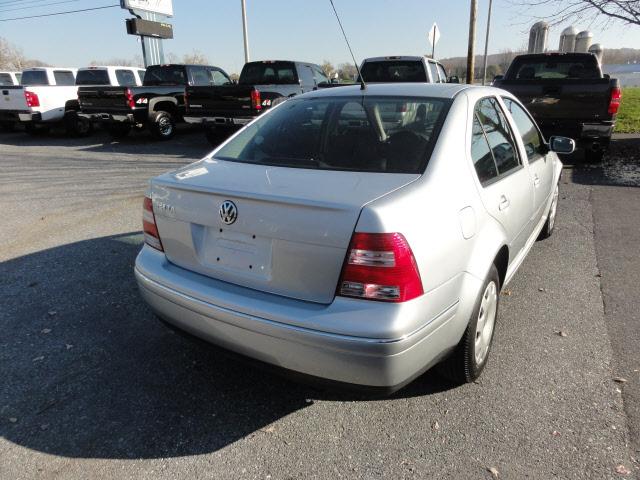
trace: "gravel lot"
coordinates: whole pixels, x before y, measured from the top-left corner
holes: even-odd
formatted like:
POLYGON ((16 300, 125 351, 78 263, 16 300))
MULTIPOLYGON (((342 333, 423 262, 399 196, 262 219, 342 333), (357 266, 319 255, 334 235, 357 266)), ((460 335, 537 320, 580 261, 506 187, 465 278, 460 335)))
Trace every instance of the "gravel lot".
POLYGON ((391 398, 381 399, 314 389, 249 366, 206 345, 189 341, 162 326, 142 303, 131 270, 140 245, 141 201, 148 178, 201 157, 210 148, 199 132, 185 132, 170 143, 150 143, 144 134, 111 144, 105 136, 71 140, 57 135, 33 138, 19 133, 0 135, 0 379, 0 479, 173 478, 413 478, 492 479, 522 479, 574 478, 581 479, 631 478, 637 475, 640 365, 638 316, 640 189, 603 167, 564 171, 558 222, 553 238, 537 243, 502 299, 492 356, 480 382, 455 388, 431 371, 391 398))

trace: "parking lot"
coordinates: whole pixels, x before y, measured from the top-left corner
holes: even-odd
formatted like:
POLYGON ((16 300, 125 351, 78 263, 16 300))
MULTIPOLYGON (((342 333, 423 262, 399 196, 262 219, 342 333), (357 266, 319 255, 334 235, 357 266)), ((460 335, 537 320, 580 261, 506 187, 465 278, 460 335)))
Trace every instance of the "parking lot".
POLYGON ((86 139, 69 139, 60 134, 30 137, 20 132, 0 134, 0 357, 0 479, 41 478, 251 478, 292 479, 315 478, 595 478, 630 478, 637 474, 640 454, 640 338, 638 310, 640 219, 640 143, 635 137, 619 138, 614 145, 616 158, 599 167, 564 169, 556 231, 550 239, 537 243, 502 297, 494 346, 487 368, 478 382, 456 388, 431 371, 388 399, 313 388, 245 364, 210 347, 178 336, 158 321, 138 296, 132 267, 141 243, 141 203, 148 178, 200 158, 211 149, 200 131, 184 131, 169 143, 152 143, 142 134, 112 143, 103 133, 86 139))

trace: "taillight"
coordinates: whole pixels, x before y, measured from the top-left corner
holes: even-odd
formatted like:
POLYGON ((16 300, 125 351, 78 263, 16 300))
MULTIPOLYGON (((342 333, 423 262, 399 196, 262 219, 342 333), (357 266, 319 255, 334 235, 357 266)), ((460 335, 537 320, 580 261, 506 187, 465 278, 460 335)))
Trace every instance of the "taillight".
POLYGON ((255 89, 251 91, 251 98, 252 108, 259 111, 262 109, 261 100, 261 96, 260 91, 259 91, 255 89))
POLYGON ((356 233, 352 237, 338 287, 337 295, 390 302, 404 302, 420 296, 424 293, 420 276, 413 253, 404 236, 399 233, 356 233))
POLYGON ((145 196, 143 206, 143 228, 145 243, 154 248, 161 251, 164 251, 156 224, 153 210, 153 206, 151 198, 145 196))
POLYGON ((132 109, 135 108, 135 103, 133 93, 128 87, 125 92, 126 100, 128 107, 132 109))
POLYGON ((621 89, 617 87, 614 87, 611 92, 610 102, 609 105, 608 112, 610 115, 614 115, 618 112, 620 105, 622 96, 621 89))
POLYGON ((26 101, 28 107, 40 107, 39 97, 36 93, 26 90, 25 89, 24 94, 26 101))

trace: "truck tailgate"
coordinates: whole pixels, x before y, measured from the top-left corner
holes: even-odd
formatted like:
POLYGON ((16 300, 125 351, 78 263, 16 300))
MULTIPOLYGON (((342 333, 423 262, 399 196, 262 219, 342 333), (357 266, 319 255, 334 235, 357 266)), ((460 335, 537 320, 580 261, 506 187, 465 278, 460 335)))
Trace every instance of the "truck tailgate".
POLYGON ((80 87, 78 91, 78 97, 81 109, 86 112, 99 112, 113 110, 120 110, 128 108, 127 97, 126 93, 127 87, 111 87, 107 86, 91 87, 86 87, 80 87))
POLYGON ((212 114, 223 116, 228 115, 241 115, 245 111, 247 116, 252 114, 252 108, 251 93, 254 89, 254 86, 244 85, 226 85, 222 86, 192 86, 187 88, 187 114, 192 114, 196 115, 206 113, 207 115, 212 114))
POLYGON ((25 111, 29 110, 26 101, 24 93, 24 87, 20 86, 0 86, 0 92, 2 96, 2 100, 0 102, 0 110, 11 111, 25 111))

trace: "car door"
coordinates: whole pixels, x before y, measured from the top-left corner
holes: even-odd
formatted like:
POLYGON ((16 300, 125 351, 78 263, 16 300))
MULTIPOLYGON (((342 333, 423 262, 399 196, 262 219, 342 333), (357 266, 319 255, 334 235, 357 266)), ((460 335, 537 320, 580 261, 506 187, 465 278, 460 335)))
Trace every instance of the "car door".
POLYGON ((528 161, 530 174, 534 192, 534 209, 532 221, 535 226, 541 217, 546 214, 546 206, 555 186, 554 165, 539 129, 525 108, 516 101, 508 97, 501 97, 506 109, 510 114, 514 124, 522 141, 521 154, 525 155, 528 161))
POLYGON ((502 225, 508 237, 510 255, 512 259, 523 249, 532 231, 531 220, 534 203, 533 189, 526 165, 521 160, 511 127, 496 97, 485 97, 477 102, 473 111, 473 121, 471 145, 471 155, 481 186, 481 197, 487 212, 502 225))

